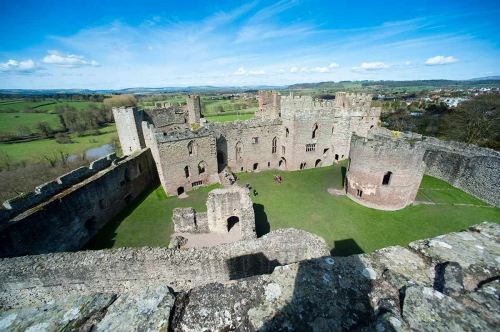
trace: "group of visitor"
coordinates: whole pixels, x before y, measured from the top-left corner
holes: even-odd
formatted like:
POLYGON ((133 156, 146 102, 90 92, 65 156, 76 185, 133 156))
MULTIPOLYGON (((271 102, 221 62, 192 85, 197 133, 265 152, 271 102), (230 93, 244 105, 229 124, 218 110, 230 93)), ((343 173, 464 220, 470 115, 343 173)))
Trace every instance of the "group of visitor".
POLYGON ((224 177, 227 178, 231 186, 232 185, 239 179, 239 178, 232 173, 233 172, 228 173, 227 170, 224 170, 224 177))
POLYGON ((278 184, 282 184, 281 183, 282 180, 280 175, 278 173, 274 178, 273 180, 277 182, 278 184))

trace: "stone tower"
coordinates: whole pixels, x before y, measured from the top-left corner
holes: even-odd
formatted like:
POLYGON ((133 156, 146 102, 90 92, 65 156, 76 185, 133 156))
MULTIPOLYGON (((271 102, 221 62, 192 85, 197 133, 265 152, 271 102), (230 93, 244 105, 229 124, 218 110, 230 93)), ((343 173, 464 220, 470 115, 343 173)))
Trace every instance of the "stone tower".
POLYGON ((358 136, 353 136, 351 142, 348 167, 346 177, 346 188, 347 196, 359 204, 375 209, 391 211, 401 209, 409 205, 415 200, 425 168, 425 164, 423 160, 426 149, 422 141, 409 141, 402 139, 369 140, 358 136))
POLYGON ((120 142, 122 149, 123 155, 130 155, 136 151, 138 151, 145 147, 145 143, 142 131, 141 123, 143 114, 134 107, 124 107, 115 107, 112 109, 117 129, 120 142))
POLYGON ((281 96, 279 92, 274 90, 273 91, 259 90, 259 110, 255 113, 256 117, 259 117, 263 119, 268 118, 273 118, 280 117, 280 113, 281 107, 280 103, 281 101, 281 96))
POLYGON ((187 102, 188 113, 189 121, 190 125, 195 124, 199 125, 200 123, 201 111, 201 106, 200 97, 197 95, 188 95, 186 100, 187 102))

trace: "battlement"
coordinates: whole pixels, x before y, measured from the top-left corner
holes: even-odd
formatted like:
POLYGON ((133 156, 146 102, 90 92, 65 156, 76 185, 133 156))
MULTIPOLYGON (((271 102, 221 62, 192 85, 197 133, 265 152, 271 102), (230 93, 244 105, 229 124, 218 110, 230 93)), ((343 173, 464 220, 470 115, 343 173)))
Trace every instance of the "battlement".
POLYGON ((371 139, 354 135, 353 134, 351 141, 351 151, 359 149, 373 149, 374 154, 380 154, 409 153, 413 154, 417 151, 425 151, 426 147, 424 143, 420 140, 399 139, 387 137, 375 136, 375 139, 371 139))
POLYGON ((355 108, 370 108, 373 95, 364 93, 355 93, 337 92, 335 100, 336 104, 338 107, 350 109, 355 108))
POLYGON ((118 162, 119 160, 115 153, 112 153, 91 163, 88 167, 81 167, 59 177, 55 180, 36 187, 34 191, 25 194, 23 193, 12 199, 5 201, 0 209, 0 222, 11 219, 27 210, 40 204, 50 199, 55 195, 88 178, 118 162))

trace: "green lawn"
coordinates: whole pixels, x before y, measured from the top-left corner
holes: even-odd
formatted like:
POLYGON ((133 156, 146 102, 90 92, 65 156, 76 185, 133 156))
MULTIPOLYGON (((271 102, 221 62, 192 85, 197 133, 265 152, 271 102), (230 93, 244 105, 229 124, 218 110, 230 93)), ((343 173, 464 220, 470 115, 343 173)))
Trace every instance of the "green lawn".
POLYGON ((0 144, 0 152, 5 152, 14 160, 29 159, 38 157, 43 154, 48 154, 59 153, 59 151, 69 154, 75 154, 91 148, 98 147, 109 143, 112 136, 117 136, 115 123, 109 124, 100 129, 101 135, 96 135, 80 137, 73 135, 70 138, 76 143, 68 144, 59 144, 53 139, 37 140, 35 141, 9 144, 0 144))
POLYGON ((105 248, 151 246, 160 247, 167 247, 170 241, 170 236, 173 232, 173 224, 171 220, 174 208, 179 207, 193 207, 200 212, 206 212, 206 201, 209 191, 221 186, 217 184, 211 186, 202 188, 188 193, 189 197, 185 199, 179 199, 176 197, 167 197, 161 186, 145 192, 135 199, 132 204, 125 209, 113 220, 108 223, 86 246, 87 249, 100 249, 105 248))
POLYGON ((222 122, 222 123, 226 122, 230 122, 238 120, 243 120, 241 121, 247 120, 251 118, 253 118, 254 114, 243 114, 241 115, 225 115, 219 116, 205 117, 205 119, 209 122, 222 122))
POLYGON ((61 129, 62 125, 58 115, 54 114, 36 113, 0 113, 0 131, 7 132, 17 133, 15 128, 19 125, 24 125, 28 127, 34 132, 34 127, 37 122, 44 121, 48 122, 51 126, 52 129, 61 129))
MULTIPOLYGON (((456 206, 451 203, 478 203, 478 200, 440 180, 425 176, 422 185, 426 194, 432 189, 443 189, 447 196, 438 198, 441 204, 411 206, 399 211, 389 212, 366 208, 345 197, 334 197, 326 191, 331 186, 342 188, 342 169, 346 163, 317 169, 290 172, 280 172, 284 182, 280 185, 273 181, 276 171, 238 174, 241 186, 247 182, 259 192, 258 197, 252 197, 257 221, 257 231, 259 236, 271 230, 292 227, 302 229, 320 235, 326 240, 334 255, 345 255, 370 251, 393 245, 407 245, 409 242, 463 229, 471 225, 485 221, 500 222, 500 209, 487 207, 456 206)), ((167 199, 161 186, 133 202, 130 208, 109 224, 92 242, 89 248, 97 249, 126 246, 166 246, 170 235, 173 230, 171 220, 173 207, 193 207, 200 211, 205 211, 206 187, 195 193, 189 193, 190 197, 181 200, 175 197, 167 199)))

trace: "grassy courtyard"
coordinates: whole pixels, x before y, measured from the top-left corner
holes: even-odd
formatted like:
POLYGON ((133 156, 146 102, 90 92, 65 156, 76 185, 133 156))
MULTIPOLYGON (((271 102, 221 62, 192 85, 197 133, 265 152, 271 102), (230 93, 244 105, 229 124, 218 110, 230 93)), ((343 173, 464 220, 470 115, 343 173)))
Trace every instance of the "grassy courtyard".
MULTIPOLYGON (((345 255, 366 252, 393 245, 405 245, 414 240, 436 236, 444 233, 461 230, 471 225, 485 221, 500 222, 500 209, 490 207, 485 203, 437 179, 425 176, 422 182, 418 200, 431 201, 436 205, 420 205, 408 207, 400 211, 388 212, 366 208, 345 197, 334 197, 326 191, 330 187, 342 188, 342 169, 345 163, 328 167, 291 172, 280 172, 284 182, 280 185, 272 180, 276 171, 238 174, 241 186, 248 182, 260 194, 253 199, 257 222, 257 231, 260 236, 272 230, 290 227, 301 229, 320 235, 326 240, 334 255, 345 255), (452 205, 457 203, 471 205, 452 205)), ((201 212, 206 210, 205 201, 212 186, 188 193, 189 198, 179 199, 175 197, 167 198, 161 186, 144 194, 105 227, 88 245, 88 249, 147 246, 167 246, 173 229, 171 220, 173 207, 193 207, 201 212)))

